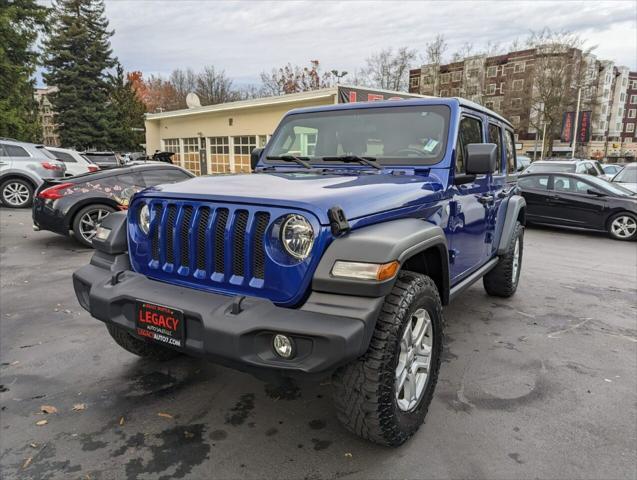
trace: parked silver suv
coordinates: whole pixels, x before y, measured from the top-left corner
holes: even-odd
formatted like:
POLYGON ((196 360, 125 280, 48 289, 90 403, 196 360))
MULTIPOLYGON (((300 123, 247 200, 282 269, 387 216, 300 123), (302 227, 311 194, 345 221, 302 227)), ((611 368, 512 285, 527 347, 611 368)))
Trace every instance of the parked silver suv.
POLYGON ((34 193, 38 186, 42 184, 44 178, 59 178, 63 177, 66 169, 65 164, 59 160, 42 145, 17 141, 12 139, 0 138, 0 200, 3 205, 10 208, 19 208, 31 206, 34 193))

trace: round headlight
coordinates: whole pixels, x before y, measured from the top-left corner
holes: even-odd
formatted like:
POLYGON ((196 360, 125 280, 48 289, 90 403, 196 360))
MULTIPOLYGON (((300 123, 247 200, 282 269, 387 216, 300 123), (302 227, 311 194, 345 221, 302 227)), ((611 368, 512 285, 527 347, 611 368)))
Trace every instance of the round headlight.
POLYGON ((148 205, 144 204, 139 211, 139 219, 138 223, 140 228, 145 235, 148 235, 150 228, 150 211, 148 205))
POLYGON ((293 214, 286 217, 281 228, 281 241, 286 251, 294 258, 302 260, 306 258, 309 254, 313 245, 314 237, 313 228, 307 219, 301 215, 293 214))

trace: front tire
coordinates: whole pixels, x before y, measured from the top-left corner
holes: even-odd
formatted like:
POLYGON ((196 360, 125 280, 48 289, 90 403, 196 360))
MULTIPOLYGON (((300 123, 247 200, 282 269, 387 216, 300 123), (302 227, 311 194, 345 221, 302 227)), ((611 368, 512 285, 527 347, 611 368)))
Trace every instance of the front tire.
POLYGON ((74 238, 83 245, 88 247, 92 247, 92 239, 95 234, 98 227, 106 216, 115 211, 115 209, 107 205, 97 204, 89 205, 81 209, 74 217, 72 228, 74 238))
POLYGON ((627 212, 622 212, 611 217, 608 222, 608 232, 610 237, 616 240, 629 241, 635 240, 637 237, 637 216, 627 212))
POLYGON ((416 432, 423 422, 432 399, 440 367, 443 338, 443 323, 442 307, 437 287, 431 278, 414 272, 404 271, 399 274, 392 292, 387 296, 376 324, 368 350, 362 357, 337 371, 332 378, 333 397, 339 421, 349 430, 359 436, 382 445, 400 446, 416 432))
POLYGON ((12 178, 1 183, 0 190, 0 198, 4 206, 10 208, 26 208, 32 205, 34 191, 34 187, 29 181, 17 178, 12 178))
POLYGON ((111 336, 119 346, 131 353, 140 357, 158 361, 166 361, 181 355, 177 351, 136 338, 123 329, 117 326, 111 324, 107 324, 107 330, 111 336))
POLYGON ((518 220, 515 226, 514 231, 509 243, 506 253, 500 257, 498 264, 483 277, 483 285, 488 295, 507 298, 512 296, 517 289, 522 265, 523 251, 524 228, 518 220))

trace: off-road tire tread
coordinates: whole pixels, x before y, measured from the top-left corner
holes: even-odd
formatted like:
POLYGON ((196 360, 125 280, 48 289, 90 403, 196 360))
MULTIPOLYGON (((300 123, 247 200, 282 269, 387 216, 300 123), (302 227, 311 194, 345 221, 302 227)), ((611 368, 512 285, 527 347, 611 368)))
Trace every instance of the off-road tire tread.
POLYGON ((145 358, 158 361, 165 361, 177 357, 180 353, 167 347, 163 347, 159 345, 155 345, 143 340, 134 337, 123 329, 114 325, 106 324, 108 332, 118 345, 132 354, 145 358))
POLYGON ((515 227, 505 254, 501 256, 497 265, 483 277, 483 285, 488 295, 507 298, 512 296, 516 292, 519 281, 519 272, 518 275, 518 280, 514 283, 512 279, 513 259, 514 250, 516 239, 520 237, 520 251, 519 268, 521 269, 523 258, 523 247, 524 227, 518 220, 515 227))
POLYGON ((440 367, 444 323, 439 293, 433 280, 427 276, 409 271, 401 271, 391 292, 386 298, 380 313, 367 351, 362 357, 337 371, 332 377, 333 398, 338 420, 350 431, 363 438, 383 445, 394 446, 401 445, 416 432, 422 420, 414 428, 407 431, 402 430, 396 422, 394 404, 391 400, 394 396, 395 349, 390 347, 398 344, 403 320, 411 304, 418 295, 430 295, 435 299, 440 337, 439 350, 432 363, 430 371, 431 385, 418 408, 419 414, 424 418, 432 398, 440 367))

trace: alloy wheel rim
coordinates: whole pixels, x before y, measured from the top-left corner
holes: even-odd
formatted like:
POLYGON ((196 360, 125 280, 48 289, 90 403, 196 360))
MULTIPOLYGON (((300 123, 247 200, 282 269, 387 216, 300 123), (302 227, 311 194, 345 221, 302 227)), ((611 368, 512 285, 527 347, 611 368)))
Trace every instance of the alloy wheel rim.
POLYGON ((611 225, 611 229, 614 235, 621 238, 628 238, 635 234, 637 230, 637 222, 632 217, 628 216, 620 216, 613 221, 611 225))
POLYGON ((512 266, 512 280, 514 284, 516 282, 519 269, 520 257, 520 247, 519 238, 517 238, 515 243, 513 255, 512 266))
POLYGON ((410 411, 416 408, 425 390, 429 376, 429 371, 433 346, 432 324, 430 315, 423 307, 413 313, 406 327, 400 342, 400 349, 398 361, 395 372, 395 392, 397 404, 401 411, 410 411))
POLYGON ((13 206, 19 206, 23 205, 27 203, 29 198, 29 190, 26 185, 18 182, 13 182, 6 185, 2 193, 4 200, 8 203, 13 206))
POLYGON ((110 212, 104 209, 95 209, 85 213, 80 219, 80 234, 86 241, 91 242, 96 233, 97 229, 100 225, 102 221, 110 212))

